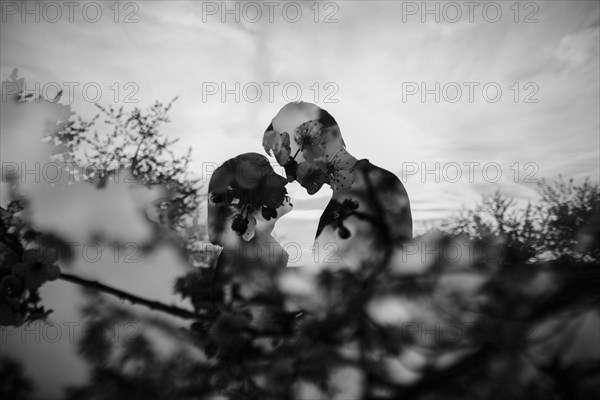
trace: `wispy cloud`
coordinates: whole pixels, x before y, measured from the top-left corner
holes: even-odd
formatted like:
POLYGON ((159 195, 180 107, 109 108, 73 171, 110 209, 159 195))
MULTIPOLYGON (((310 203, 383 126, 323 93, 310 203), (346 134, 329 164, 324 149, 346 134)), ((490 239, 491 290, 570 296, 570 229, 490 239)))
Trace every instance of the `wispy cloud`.
MULTIPOLYGON (((0 72, 4 80, 16 66, 29 82, 80 82, 72 108, 87 118, 97 113, 93 104, 82 98, 81 85, 96 81, 103 90, 100 104, 113 103, 112 84, 136 83, 138 103, 121 105, 146 107, 156 100, 166 101, 180 95, 171 112, 172 123, 164 127, 167 133, 181 140, 178 148, 193 147, 193 169, 201 174, 204 163, 219 163, 242 152, 262 152, 262 132, 283 103, 282 86, 293 81, 301 87, 304 101, 315 101, 336 116, 350 152, 400 175, 407 162, 431 163, 497 162, 502 166, 503 178, 492 184, 481 178, 453 183, 443 179, 436 183, 433 175, 408 179, 405 184, 412 202, 415 221, 421 223, 443 217, 499 187, 522 202, 535 198, 535 185, 514 179, 512 165, 519 162, 520 174, 527 173, 525 162, 537 165, 536 178, 564 176, 598 180, 599 138, 599 3, 588 1, 538 2, 537 23, 515 23, 508 9, 499 23, 488 23, 477 14, 474 22, 422 23, 419 15, 403 23, 402 2, 352 1, 339 2, 338 23, 314 23, 310 17, 290 24, 276 14, 275 22, 235 23, 232 17, 223 25, 218 15, 203 23, 201 2, 139 1, 138 24, 116 24, 106 17, 94 25, 77 18, 76 22, 22 23, 18 16, 0 24, 0 72), (428 88, 456 81, 467 97, 465 82, 478 82, 475 101, 435 102, 430 94, 423 103, 418 95, 404 99, 403 82, 425 83, 428 88), (257 83, 263 90, 261 99, 253 103, 229 94, 222 102, 221 83, 230 91, 237 84, 257 83), (502 99, 495 104, 482 99, 481 86, 491 82, 502 87, 502 99), (219 84, 219 93, 202 99, 205 83, 219 84), (266 82, 277 82, 272 100, 268 98, 266 82), (514 82, 518 82, 518 102, 514 102, 514 82), (522 102, 530 94, 538 103, 522 102), (326 90, 329 82, 335 90, 326 90)), ((328 188, 311 198, 296 184, 289 186, 296 209, 278 222, 277 235, 287 241, 300 243, 306 254, 314 236, 320 212, 328 201, 328 188)), ((171 296, 165 279, 161 286, 147 286, 171 296)))

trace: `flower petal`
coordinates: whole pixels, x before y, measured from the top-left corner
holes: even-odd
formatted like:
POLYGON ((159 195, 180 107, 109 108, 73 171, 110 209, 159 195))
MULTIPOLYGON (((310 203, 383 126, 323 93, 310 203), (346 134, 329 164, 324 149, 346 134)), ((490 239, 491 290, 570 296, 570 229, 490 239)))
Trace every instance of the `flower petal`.
POLYGON ((4 295, 7 297, 11 297, 21 290, 22 286, 21 281, 14 275, 8 275, 3 278, 0 282, 0 295, 4 295))
POLYGON ((25 263, 32 263, 40 260, 40 252, 36 249, 29 249, 25 251, 23 255, 23 259, 25 263))
POLYGON ((268 155, 271 155, 271 150, 280 165, 284 165, 288 160, 290 156, 291 151, 289 134, 286 132, 280 133, 274 130, 269 131, 265 132, 263 139, 263 146, 268 155))
POLYGON ((27 289, 33 290, 37 289, 43 285, 46 281, 46 277, 45 274, 36 273, 32 273, 24 277, 25 285, 27 289))
POLYGON ((288 145, 287 147, 281 147, 281 149, 276 153, 275 154, 276 159, 279 164, 283 166, 287 163, 290 158, 291 153, 291 149, 288 145))
POLYGON ((20 262, 22 263, 17 263, 12 266, 11 268, 11 272, 16 275, 22 276, 22 277, 29 273, 29 264, 28 264, 24 262, 20 262))
POLYGON ((271 156, 271 152, 275 147, 275 142, 279 136, 278 132, 274 131, 275 130, 265 131, 263 138, 263 140, 262 144, 264 149, 269 156, 271 156))
POLYGON ((54 264, 47 267, 47 272, 46 277, 48 281, 53 281, 59 278, 61 271, 58 265, 54 264))
POLYGON ((256 222, 256 218, 252 215, 248 215, 247 217, 248 221, 248 226, 245 233, 241 237, 246 241, 250 241, 255 235, 256 222))
POLYGON ((313 194, 319 191, 323 184, 327 182, 328 180, 327 166, 325 162, 321 161, 314 162, 304 162, 299 165, 297 171, 297 179, 300 184, 307 189, 309 194, 313 194))
POLYGON ((294 136, 295 141, 301 148, 306 145, 319 144, 322 140, 323 125, 318 122, 318 120, 312 120, 301 124, 295 129, 294 136))
POLYGON ((305 159, 306 160, 310 162, 320 159, 325 155, 325 151, 321 145, 317 143, 314 144, 306 145, 303 150, 302 153, 305 159))
POLYGON ((282 205, 284 200, 287 193, 285 186, 287 184, 287 180, 279 175, 272 173, 266 178, 264 183, 260 194, 261 198, 261 204, 274 209, 282 205))

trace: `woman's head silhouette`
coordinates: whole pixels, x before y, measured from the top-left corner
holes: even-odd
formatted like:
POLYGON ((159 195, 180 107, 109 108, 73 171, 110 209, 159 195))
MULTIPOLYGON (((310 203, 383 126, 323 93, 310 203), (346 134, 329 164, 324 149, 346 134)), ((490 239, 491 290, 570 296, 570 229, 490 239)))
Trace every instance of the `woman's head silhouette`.
POLYGON ((209 182, 208 225, 209 240, 213 243, 225 247, 229 244, 235 245, 242 240, 247 242, 253 239, 256 234, 262 233, 270 235, 276 220, 291 210, 291 204, 285 187, 286 179, 275 173, 266 157, 257 153, 245 153, 228 160, 215 170, 209 182))

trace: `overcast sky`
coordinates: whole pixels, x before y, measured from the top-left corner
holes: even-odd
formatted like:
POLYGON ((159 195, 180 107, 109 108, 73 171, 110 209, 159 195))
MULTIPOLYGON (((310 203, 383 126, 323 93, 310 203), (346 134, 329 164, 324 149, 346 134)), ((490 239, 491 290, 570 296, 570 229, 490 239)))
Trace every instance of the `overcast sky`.
MULTIPOLYGON (((421 2, 355 1, 303 3, 300 16, 295 5, 275 4, 270 22, 269 8, 261 2, 238 6, 238 24, 234 4, 227 4, 232 13, 222 15, 222 2, 148 1, 102 4, 99 18, 95 5, 75 7, 71 23, 68 7, 59 1, 60 17, 55 6, 39 6, 39 23, 35 21, 35 2, 3 4, 1 25, 0 72, 4 81, 15 67, 34 90, 36 81, 47 94, 55 93, 55 82, 64 89, 63 102, 68 101, 68 82, 74 82, 72 108, 86 118, 96 113, 93 103, 147 107, 156 100, 167 101, 178 95, 166 133, 181 140, 177 149, 193 148, 193 170, 202 175, 224 160, 245 152, 262 152, 262 134, 272 118, 288 99, 311 101, 326 109, 338 120, 349 152, 397 174, 407 187, 417 227, 431 219, 442 218, 498 188, 522 201, 535 198, 535 179, 564 177, 599 179, 599 3, 595 1, 560 1, 522 2, 518 8, 511 2, 497 2, 485 7, 483 2, 471 9, 459 2, 458 7, 430 2, 426 14, 421 2), (26 6, 33 14, 20 14, 26 6)), ((310 199, 297 184, 290 186, 296 209, 281 220, 276 231, 282 240, 298 241, 304 248, 312 241, 318 218, 331 194, 326 188, 310 199)), ((31 362, 27 369, 43 381, 50 368, 31 362)), ((67 378, 55 371, 56 379, 46 382, 55 394, 67 378)), ((155 274, 157 282, 169 280, 179 272, 175 270, 155 274)), ((169 299, 170 284, 163 286, 165 299, 169 299)), ((156 294, 156 286, 139 290, 156 294)))

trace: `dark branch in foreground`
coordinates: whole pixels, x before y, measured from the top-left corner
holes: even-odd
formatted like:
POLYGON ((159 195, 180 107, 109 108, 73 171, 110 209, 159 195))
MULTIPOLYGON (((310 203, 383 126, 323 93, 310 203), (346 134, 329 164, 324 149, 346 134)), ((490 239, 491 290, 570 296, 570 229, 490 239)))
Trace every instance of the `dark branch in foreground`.
POLYGON ((156 301, 146 299, 92 280, 85 279, 74 275, 62 272, 60 276, 60 279, 88 288, 115 296, 135 304, 143 305, 151 309, 170 314, 185 319, 212 319, 210 315, 204 314, 200 314, 175 306, 166 304, 156 301))

